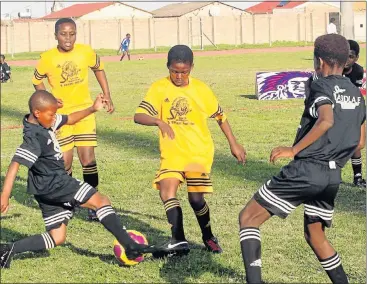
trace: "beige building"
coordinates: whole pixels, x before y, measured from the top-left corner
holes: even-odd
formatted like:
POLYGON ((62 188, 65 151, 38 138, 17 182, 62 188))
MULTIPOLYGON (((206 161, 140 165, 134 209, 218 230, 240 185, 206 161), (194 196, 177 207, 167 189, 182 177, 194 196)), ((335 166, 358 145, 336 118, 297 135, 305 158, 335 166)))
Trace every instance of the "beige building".
POLYGON ((128 18, 137 18, 142 19, 147 18, 151 18, 152 14, 149 12, 129 5, 121 2, 101 2, 97 3, 92 3, 76 4, 63 9, 52 13, 42 18, 48 20, 54 20, 65 17, 68 17, 81 20, 112 20, 128 18))
POLYGON ((219 16, 223 17, 228 16, 239 16, 246 13, 241 9, 231 6, 223 2, 213 1, 215 2, 200 2, 178 3, 170 4, 156 10, 152 11, 153 16, 156 18, 184 17, 202 17, 219 16))

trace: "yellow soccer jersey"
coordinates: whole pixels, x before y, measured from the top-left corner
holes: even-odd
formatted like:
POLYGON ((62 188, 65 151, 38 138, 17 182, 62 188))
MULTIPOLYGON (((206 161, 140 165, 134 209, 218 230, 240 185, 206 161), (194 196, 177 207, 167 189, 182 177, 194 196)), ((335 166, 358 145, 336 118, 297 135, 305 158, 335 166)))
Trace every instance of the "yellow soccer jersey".
POLYGON ((32 80, 33 84, 37 85, 41 83, 43 79, 47 78, 52 90, 53 95, 57 98, 63 100, 63 107, 57 111, 62 114, 69 114, 72 112, 83 109, 91 105, 93 102, 90 96, 88 84, 88 66, 93 70, 103 70, 103 64, 98 56, 89 45, 79 44, 75 44, 72 51, 64 53, 59 52, 57 48, 51 49, 41 54, 41 57, 34 72, 34 76, 32 80))
POLYGON ((214 118, 224 122, 226 118, 215 96, 210 88, 204 83, 191 77, 189 79, 189 85, 184 87, 177 87, 171 82, 169 77, 154 82, 136 111, 136 113, 144 113, 162 120, 171 126, 175 134, 175 138, 172 140, 167 137, 163 137, 159 130, 161 158, 161 169, 168 169, 172 170, 210 173, 214 154, 214 145, 207 124, 207 118, 214 118))

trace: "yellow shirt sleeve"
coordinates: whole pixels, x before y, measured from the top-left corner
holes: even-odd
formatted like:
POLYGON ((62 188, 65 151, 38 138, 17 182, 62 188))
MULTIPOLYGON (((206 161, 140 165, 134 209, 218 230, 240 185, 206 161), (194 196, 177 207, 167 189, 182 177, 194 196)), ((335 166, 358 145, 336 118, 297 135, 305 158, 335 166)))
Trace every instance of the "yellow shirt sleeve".
POLYGON ((42 83, 43 79, 47 78, 47 60, 46 60, 41 56, 34 71, 34 74, 32 80, 33 85, 38 85, 42 83))
POLYGON ((227 118, 216 97, 212 91, 208 86, 205 91, 207 99, 206 100, 206 106, 207 114, 209 117, 210 118, 214 118, 218 121, 220 121, 225 122, 227 118))
POLYGON ((87 47, 88 61, 88 66, 94 71, 100 70, 104 70, 104 64, 100 59, 100 58, 90 46, 87 47))
POLYGON ((153 86, 151 86, 147 93, 145 97, 138 107, 135 113, 143 113, 149 115, 153 117, 160 117, 161 103, 159 97, 159 93, 156 88, 153 84, 153 86))

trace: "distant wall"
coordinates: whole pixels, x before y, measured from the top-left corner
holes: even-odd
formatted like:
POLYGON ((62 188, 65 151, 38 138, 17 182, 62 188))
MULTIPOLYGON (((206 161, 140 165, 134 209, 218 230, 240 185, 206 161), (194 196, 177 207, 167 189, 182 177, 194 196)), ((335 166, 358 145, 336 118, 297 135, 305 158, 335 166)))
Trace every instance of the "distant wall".
MULTIPOLYGON (((320 12, 316 13, 279 13, 267 15, 249 15, 245 14, 238 16, 196 17, 162 18, 133 18, 114 20, 76 20, 78 32, 77 42, 89 44, 96 49, 104 48, 109 49, 117 49, 126 32, 131 34, 131 49, 152 48, 156 46, 171 46, 177 44, 185 44, 191 46, 218 44, 231 44, 235 45, 269 43, 276 41, 312 42, 320 35, 325 34, 329 16, 329 12, 320 12)), ((25 22, 1 21, 1 53, 12 53, 35 51, 44 51, 56 45, 54 37, 54 21, 37 21, 25 22)), ((357 12, 355 16, 355 36, 357 40, 366 41, 365 12, 357 12)))

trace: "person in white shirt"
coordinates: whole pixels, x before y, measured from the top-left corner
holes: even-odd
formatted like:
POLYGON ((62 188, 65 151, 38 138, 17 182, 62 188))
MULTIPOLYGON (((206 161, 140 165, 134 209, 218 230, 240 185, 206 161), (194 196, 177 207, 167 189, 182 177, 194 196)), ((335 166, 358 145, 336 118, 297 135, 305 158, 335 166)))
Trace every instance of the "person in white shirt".
POLYGON ((331 17, 330 22, 327 27, 327 34, 337 34, 337 28, 335 24, 335 18, 332 18, 331 17))

